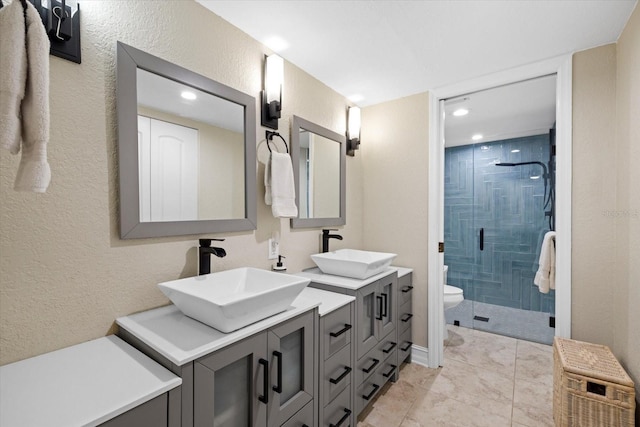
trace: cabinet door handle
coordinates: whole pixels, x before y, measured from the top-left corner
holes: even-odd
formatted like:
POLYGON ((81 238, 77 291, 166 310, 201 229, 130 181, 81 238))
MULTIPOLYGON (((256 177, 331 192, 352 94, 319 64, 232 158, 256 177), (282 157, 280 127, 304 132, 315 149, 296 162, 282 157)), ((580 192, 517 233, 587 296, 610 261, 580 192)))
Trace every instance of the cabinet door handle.
POLYGON ((389 353, 396 347, 397 343, 395 342, 391 342, 391 346, 387 349, 382 349, 383 353, 387 354, 389 353))
POLYGON ((404 352, 405 351, 406 351, 411 347, 413 343, 409 341, 408 341, 405 347, 403 349, 401 346, 400 350, 404 352))
POLYGON ((343 334, 352 328, 352 325, 348 324, 345 323, 344 326, 345 327, 337 332, 330 332, 330 336, 334 338, 335 338, 343 334))
POLYGON ((378 313, 380 313, 376 315, 376 319, 378 320, 382 320, 382 297, 378 295, 377 297, 376 295, 376 299, 378 302, 378 313))
POLYGON ((381 294, 384 302, 383 302, 382 306, 384 309, 383 314, 382 312, 382 317, 387 317, 388 315, 388 295, 385 293, 383 293, 381 294))
POLYGON ((277 358, 277 385, 272 387, 273 391, 277 392, 278 393, 282 393, 282 353, 278 351, 273 351, 273 355, 277 358))
POLYGON ((362 398, 366 400, 370 400, 371 398, 376 392, 379 388, 380 386, 376 384, 373 384, 373 390, 367 395, 362 395, 362 398))
POLYGON ((337 384, 349 374, 352 370, 353 369, 349 367, 345 367, 345 369, 341 375, 337 378, 331 378, 329 379, 330 383, 335 384, 337 384))
POLYGON ((413 317, 412 313, 406 313, 404 317, 401 320, 401 321, 406 323, 407 322, 413 317))
POLYGON ((484 228, 481 228, 480 231, 480 244, 479 242, 480 251, 483 251, 484 247, 484 228))
POLYGON ((330 423, 329 426, 330 427, 339 427, 348 419, 352 412, 352 411, 346 408, 344 410, 345 414, 343 416, 338 422, 339 423, 335 424, 330 423))
POLYGON ((259 364, 263 366, 263 395, 259 395, 258 397, 259 401, 260 401, 265 404, 268 404, 268 388, 269 384, 268 377, 268 361, 262 358, 260 358, 258 362, 259 364))
POLYGON ((404 293, 406 293, 410 292, 413 288, 414 287, 410 285, 405 287, 400 290, 404 293))
POLYGON ((367 373, 371 372, 371 370, 375 368, 379 362, 379 360, 377 359, 373 359, 373 361, 372 365, 368 368, 362 368, 363 372, 367 373))
POLYGON ((386 373, 382 373, 383 377, 387 378, 393 373, 397 366, 395 365, 390 365, 391 369, 386 373))

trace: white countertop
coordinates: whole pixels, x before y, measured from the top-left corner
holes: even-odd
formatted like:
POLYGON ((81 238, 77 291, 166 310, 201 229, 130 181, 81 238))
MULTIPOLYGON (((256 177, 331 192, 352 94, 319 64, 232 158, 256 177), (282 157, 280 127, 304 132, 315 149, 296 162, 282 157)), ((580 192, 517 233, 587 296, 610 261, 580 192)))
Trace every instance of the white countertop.
POLYGON ((302 292, 299 297, 306 298, 320 302, 318 309, 319 315, 322 317, 356 300, 355 297, 344 294, 314 288, 306 287, 302 292))
POLYGON ((391 266, 386 270, 378 274, 365 279, 356 279, 340 276, 331 275, 323 273, 319 268, 311 268, 295 274, 305 278, 309 278, 312 282, 340 287, 351 290, 356 290, 389 275, 394 272, 397 272, 399 278, 413 271, 412 269, 408 268, 391 266))
POLYGON ((182 380, 114 335, 98 339, 0 367, 0 425, 8 427, 15 426, 39 426, 58 427, 97 426, 180 385, 182 380))
POLYGON ((185 315, 175 305, 170 305, 124 317, 116 319, 117 324, 175 364, 181 366, 191 361, 262 331, 283 321, 287 320, 319 306, 320 302, 307 298, 301 293, 293 302, 291 307, 287 310, 235 331, 228 333, 221 332, 185 315))

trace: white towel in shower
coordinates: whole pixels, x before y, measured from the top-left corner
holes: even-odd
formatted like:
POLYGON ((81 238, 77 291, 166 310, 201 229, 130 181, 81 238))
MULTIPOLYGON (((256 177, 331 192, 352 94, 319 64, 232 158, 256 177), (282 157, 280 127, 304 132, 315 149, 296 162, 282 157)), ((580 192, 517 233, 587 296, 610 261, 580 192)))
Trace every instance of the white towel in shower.
POLYGON ((549 293, 549 289, 555 289, 555 268, 556 264, 555 255, 555 244, 556 232, 550 231, 545 234, 540 253, 539 264, 539 268, 534 279, 534 284, 538 285, 540 293, 549 293))
POLYGON ((291 159, 289 155, 284 153, 272 152, 268 163, 265 169, 265 201, 268 205, 271 204, 273 216, 283 218, 297 218, 298 212, 295 202, 295 192, 294 179, 291 159))

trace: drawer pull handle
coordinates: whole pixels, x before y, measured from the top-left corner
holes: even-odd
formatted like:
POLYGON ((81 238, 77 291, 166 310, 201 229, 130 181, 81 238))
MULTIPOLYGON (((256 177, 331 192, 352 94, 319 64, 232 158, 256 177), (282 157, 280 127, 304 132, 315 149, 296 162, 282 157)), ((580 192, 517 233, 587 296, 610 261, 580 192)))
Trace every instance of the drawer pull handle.
POLYGON ((379 362, 379 360, 377 359, 373 359, 373 361, 372 365, 368 368, 362 368, 363 372, 368 373, 376 367, 379 362))
POLYGON ((278 358, 277 365, 277 385, 272 387, 273 391, 277 392, 278 393, 282 393, 282 353, 278 351, 273 351, 273 356, 278 358))
POLYGON ((351 329, 353 325, 347 324, 345 322, 344 326, 345 327, 337 332, 330 332, 330 336, 334 338, 335 338, 345 333, 351 329))
POLYGON ((383 377, 387 378, 393 373, 397 366, 395 365, 390 365, 391 369, 390 368, 389 372, 381 374, 383 375, 383 377))
POLYGON ((409 341, 408 341, 405 347, 404 348, 400 348, 400 350, 404 352, 405 351, 409 350, 410 346, 411 347, 413 343, 409 341))
POLYGON ((352 412, 352 411, 346 408, 344 410, 345 414, 343 416, 338 422, 337 424, 332 424, 330 423, 329 427, 339 427, 348 419, 352 412))
POLYGON ((404 317, 400 320, 405 323, 409 321, 413 316, 413 314, 411 313, 406 313, 404 317))
POLYGON ((345 367, 345 369, 343 373, 337 378, 331 378, 329 379, 330 383, 335 384, 337 384, 349 374, 352 370, 353 369, 349 367, 345 367))
POLYGON ((389 353, 396 347, 397 343, 393 342, 391 342, 391 346, 387 349, 382 349, 383 353, 387 354, 389 353))
POLYGON ((375 384, 373 384, 373 390, 367 395, 362 395, 362 398, 368 401, 368 400, 372 399, 371 398, 377 391, 380 387, 379 385, 375 384))
POLYGON ((267 392, 269 384, 268 379, 268 361, 262 358, 260 358, 258 362, 259 364, 263 365, 263 395, 259 395, 258 397, 259 401, 260 401, 265 404, 268 404, 268 396, 267 392))
POLYGON ((388 304, 389 306, 388 300, 388 296, 386 293, 382 293, 381 295, 384 301, 382 307, 383 305, 384 310, 382 314, 382 317, 387 317, 388 315, 388 304))
POLYGON ((405 287, 400 290, 404 293, 406 293, 410 292, 413 288, 414 287, 410 285, 405 287))
POLYGON ((378 320, 382 320, 383 319, 382 314, 382 305, 383 307, 382 297, 378 295, 377 297, 376 295, 376 299, 378 302, 378 313, 380 313, 376 315, 376 319, 378 320))

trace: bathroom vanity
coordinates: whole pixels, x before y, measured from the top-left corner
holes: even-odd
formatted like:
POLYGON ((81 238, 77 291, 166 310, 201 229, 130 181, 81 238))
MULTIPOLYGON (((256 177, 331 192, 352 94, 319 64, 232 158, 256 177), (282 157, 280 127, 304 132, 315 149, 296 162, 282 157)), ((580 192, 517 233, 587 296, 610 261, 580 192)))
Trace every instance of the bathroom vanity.
POLYGON ((180 394, 182 380, 116 336, 108 336, 10 364, 0 367, 0 426, 38 426, 65 427, 74 426, 136 427, 180 426, 172 416, 176 414, 173 403, 180 394))
POLYGON ((366 279, 355 279, 325 274, 315 267, 298 274, 311 280, 310 287, 353 296, 355 300, 355 314, 353 326, 354 348, 353 362, 354 369, 352 373, 353 383, 352 399, 354 410, 354 423, 356 418, 374 398, 387 381, 396 381, 400 364, 411 357, 411 328, 412 270, 407 268, 391 268, 366 279))

